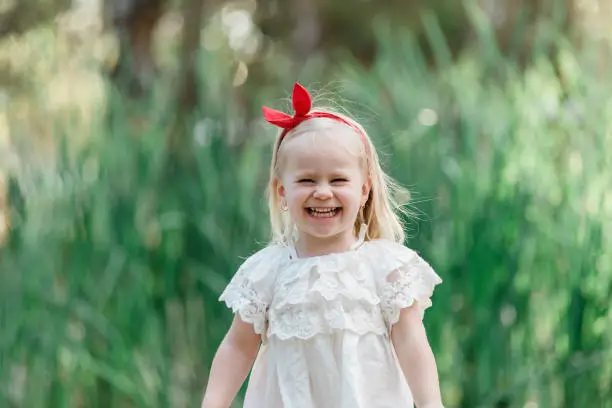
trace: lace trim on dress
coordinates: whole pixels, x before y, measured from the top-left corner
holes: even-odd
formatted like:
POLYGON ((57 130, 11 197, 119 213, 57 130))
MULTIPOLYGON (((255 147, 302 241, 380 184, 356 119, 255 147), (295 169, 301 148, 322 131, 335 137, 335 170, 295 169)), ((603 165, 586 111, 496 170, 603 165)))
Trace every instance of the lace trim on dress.
POLYGON ((422 318, 425 312, 432 304, 431 299, 435 286, 442 282, 441 278, 437 275, 428 263, 415 252, 402 246, 396 252, 396 256, 389 257, 389 262, 385 265, 386 275, 380 291, 381 295, 381 306, 385 320, 389 327, 398 322, 401 309, 411 307, 416 300, 422 318))
POLYGON ((320 334, 330 334, 339 330, 348 330, 360 335, 370 333, 383 334, 387 332, 387 328, 377 305, 365 304, 349 304, 341 302, 327 303, 324 309, 313 303, 305 305, 290 305, 280 311, 271 310, 270 319, 269 335, 274 335, 283 341, 290 338, 308 339, 320 334))
POLYGON ((383 333, 387 330, 379 307, 380 299, 376 292, 376 285, 368 265, 362 262, 357 257, 335 256, 322 259, 306 259, 290 266, 282 273, 277 282, 274 300, 269 311, 270 322, 269 333, 283 339, 294 337, 306 339, 318 334, 328 334, 338 330, 349 330, 361 335, 369 332, 383 333))
POLYGON ((268 303, 261 298, 257 292, 252 286, 248 279, 244 279, 238 283, 230 290, 221 296, 220 300, 224 301, 230 307, 234 313, 238 313, 241 319, 245 322, 252 324, 256 334, 264 334, 266 329, 266 316, 268 308, 268 303))
POLYGON ((394 242, 384 240, 366 241, 354 250, 316 257, 291 259, 290 254, 286 247, 266 248, 248 259, 240 268, 221 297, 243 320, 252 324, 256 333, 263 336, 274 335, 281 339, 296 338, 305 339, 339 330, 349 330, 358 334, 373 333, 380 334, 387 333, 391 326, 397 322, 402 308, 411 307, 417 300, 421 314, 431 306, 431 297, 434 288, 441 280, 431 267, 412 250, 394 242))
POLYGON ((387 283, 382 287, 381 302, 381 307, 386 321, 389 327, 395 324, 399 319, 401 309, 412 306, 416 300, 422 318, 426 310, 432 305, 431 298, 435 286, 443 281, 440 278, 426 262, 418 256, 415 256, 401 268, 394 271, 387 276, 387 283))
POLYGON ((278 246, 271 246, 263 249, 251 256, 242 264, 221 295, 219 300, 224 302, 234 313, 238 313, 242 320, 253 325, 254 331, 258 334, 264 335, 266 330, 268 318, 267 314, 272 297, 272 292, 277 273, 276 271, 285 252, 283 248, 278 246))

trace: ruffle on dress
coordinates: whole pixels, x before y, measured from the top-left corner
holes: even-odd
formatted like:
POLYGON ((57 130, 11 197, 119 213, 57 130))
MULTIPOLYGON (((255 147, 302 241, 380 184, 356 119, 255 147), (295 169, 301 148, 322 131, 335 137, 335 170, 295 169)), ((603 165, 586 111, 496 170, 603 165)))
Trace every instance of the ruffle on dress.
POLYGON ((398 322, 401 309, 411 307, 416 300, 422 318, 425 311, 433 305, 431 299, 436 285, 441 284, 442 280, 428 263, 413 250, 397 243, 378 241, 371 241, 370 249, 375 255, 370 259, 377 259, 372 267, 378 269, 384 277, 380 287, 381 306, 386 322, 390 326, 398 322))
POLYGON ((269 246, 252 255, 243 262, 218 300, 225 302, 234 313, 238 313, 242 320, 253 325, 256 334, 264 334, 266 328, 268 308, 272 298, 272 291, 277 272, 285 256, 284 247, 269 246))
POLYGON ((282 246, 270 246, 254 254, 243 263, 221 296, 222 300, 245 321, 253 324, 255 332, 284 339, 294 338, 307 339, 320 334, 328 334, 340 330, 346 330, 361 334, 370 333, 385 334, 398 321, 401 309, 412 306, 416 300, 422 317, 425 310, 430 307, 434 287, 442 281, 427 262, 411 249, 388 240, 365 241, 357 248, 344 252, 306 258, 295 258, 293 249, 282 246))

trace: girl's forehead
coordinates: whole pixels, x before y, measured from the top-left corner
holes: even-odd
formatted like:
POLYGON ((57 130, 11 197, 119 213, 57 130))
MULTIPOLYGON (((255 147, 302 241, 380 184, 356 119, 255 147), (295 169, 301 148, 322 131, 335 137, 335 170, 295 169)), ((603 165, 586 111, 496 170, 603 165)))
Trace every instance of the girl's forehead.
POLYGON ((340 167, 344 168, 351 167, 359 167, 361 164, 361 157, 362 151, 359 146, 360 140, 354 135, 336 134, 331 134, 327 132, 308 132, 310 133, 301 134, 286 141, 283 146, 280 159, 285 169, 291 169, 319 167, 329 168, 340 167))

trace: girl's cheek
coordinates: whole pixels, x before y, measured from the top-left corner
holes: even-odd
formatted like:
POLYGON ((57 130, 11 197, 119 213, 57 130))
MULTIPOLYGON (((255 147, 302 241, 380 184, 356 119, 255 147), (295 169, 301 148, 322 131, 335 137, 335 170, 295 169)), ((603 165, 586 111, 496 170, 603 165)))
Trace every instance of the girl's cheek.
POLYGON ((287 198, 289 199, 302 197, 308 194, 307 189, 303 187, 297 186, 290 188, 290 191, 287 191, 287 198))
POLYGON ((348 196, 353 195, 356 190, 354 186, 352 186, 346 185, 348 186, 344 186, 338 189, 336 194, 343 196, 348 196))
POLYGON ((302 196, 300 195, 304 195, 308 194, 309 188, 305 186, 298 186, 296 189, 296 194, 302 196))

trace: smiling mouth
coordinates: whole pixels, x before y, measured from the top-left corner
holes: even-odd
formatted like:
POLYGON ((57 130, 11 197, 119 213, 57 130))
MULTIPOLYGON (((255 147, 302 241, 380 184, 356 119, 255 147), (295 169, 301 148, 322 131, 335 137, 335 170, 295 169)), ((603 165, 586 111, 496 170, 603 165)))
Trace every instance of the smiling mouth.
POLYGON ((329 218, 333 217, 338 214, 341 210, 341 207, 316 208, 312 207, 307 207, 307 211, 311 216, 319 218, 329 218))

